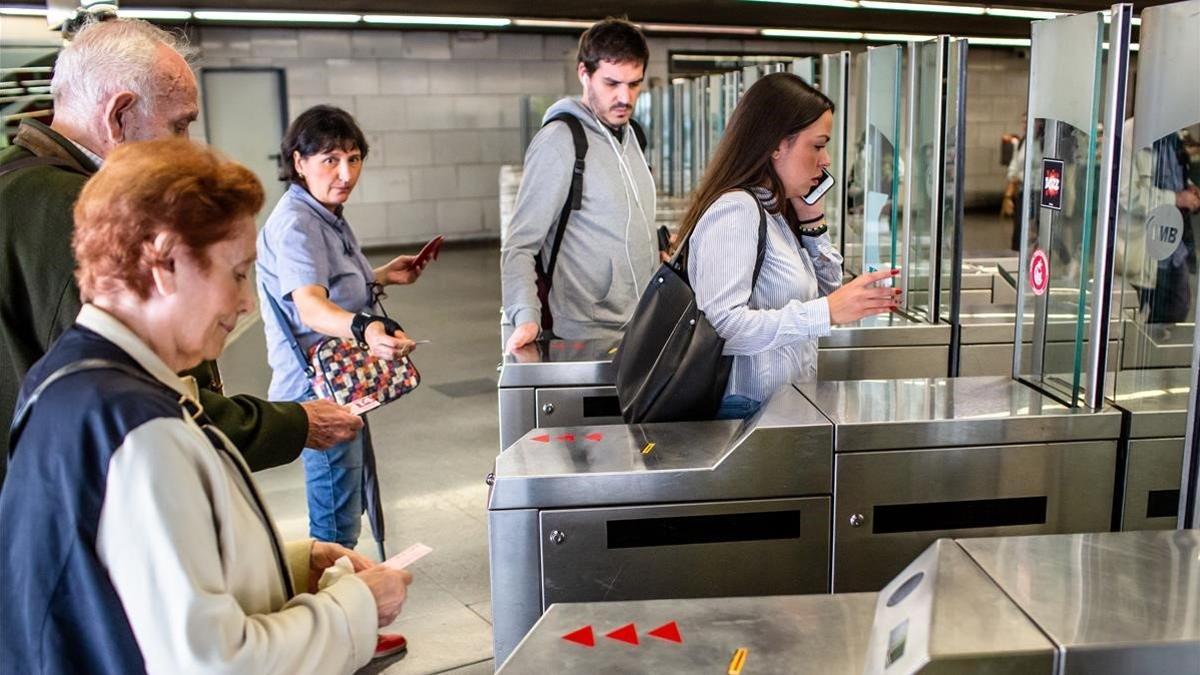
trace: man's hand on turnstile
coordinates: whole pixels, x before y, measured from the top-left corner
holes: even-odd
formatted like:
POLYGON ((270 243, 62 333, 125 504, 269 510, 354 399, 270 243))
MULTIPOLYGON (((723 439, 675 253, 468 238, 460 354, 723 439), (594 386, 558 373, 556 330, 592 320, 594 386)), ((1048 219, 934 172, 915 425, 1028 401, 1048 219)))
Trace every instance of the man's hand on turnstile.
POLYGON ((527 322, 519 325, 514 329, 507 342, 505 348, 506 353, 514 353, 521 348, 537 339, 540 329, 536 322, 527 322))
POLYGON ((363 420, 344 407, 325 399, 317 399, 300 404, 308 417, 308 433, 305 443, 305 447, 321 450, 352 440, 363 427, 363 420))

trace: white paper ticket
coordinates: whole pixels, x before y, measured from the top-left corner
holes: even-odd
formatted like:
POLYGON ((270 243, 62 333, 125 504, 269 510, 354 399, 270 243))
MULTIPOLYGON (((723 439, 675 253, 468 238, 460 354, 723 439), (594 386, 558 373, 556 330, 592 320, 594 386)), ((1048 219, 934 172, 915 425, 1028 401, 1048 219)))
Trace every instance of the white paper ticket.
POLYGON ((432 548, 421 543, 416 543, 390 558, 382 564, 396 570, 400 570, 405 569, 433 551, 432 548))
POLYGON ((373 397, 368 395, 356 400, 355 400, 346 405, 352 413, 356 415, 361 415, 382 405, 373 397))

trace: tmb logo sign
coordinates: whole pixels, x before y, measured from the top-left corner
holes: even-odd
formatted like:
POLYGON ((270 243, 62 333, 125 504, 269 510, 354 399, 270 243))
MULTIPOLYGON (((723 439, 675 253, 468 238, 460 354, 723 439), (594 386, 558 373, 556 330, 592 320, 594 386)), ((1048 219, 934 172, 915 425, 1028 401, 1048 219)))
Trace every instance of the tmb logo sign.
POLYGON ((1060 160, 1047 158, 1043 160, 1041 206, 1056 210, 1061 210, 1064 168, 1064 162, 1060 160))
POLYGON ((1042 250, 1038 248, 1032 255, 1029 268, 1029 280, 1031 289, 1036 296, 1042 296, 1046 291, 1049 284, 1049 266, 1047 254, 1042 250))

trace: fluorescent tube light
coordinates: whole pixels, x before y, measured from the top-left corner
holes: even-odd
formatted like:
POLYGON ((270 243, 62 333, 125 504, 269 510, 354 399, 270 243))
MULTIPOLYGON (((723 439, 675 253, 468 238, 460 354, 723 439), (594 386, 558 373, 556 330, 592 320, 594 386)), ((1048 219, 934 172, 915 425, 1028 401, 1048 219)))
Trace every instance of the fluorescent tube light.
POLYGON ((464 26, 478 28, 498 28, 511 25, 513 21, 506 18, 455 16, 391 15, 369 14, 363 17, 364 22, 374 24, 403 25, 464 26))
POLYGON ((176 20, 185 21, 191 18, 191 11, 181 10, 151 9, 132 8, 128 9, 118 8, 117 13, 119 17, 149 20, 176 20))
POLYGON ((1042 19, 1052 19, 1068 13, 1062 12, 1038 10, 1013 9, 1007 8, 987 7, 986 11, 986 15, 1013 18, 1042 19))
POLYGON ((955 5, 949 4, 944 5, 938 4, 898 2, 887 2, 876 0, 859 0, 859 4, 862 8, 869 9, 904 11, 974 15, 983 15, 985 11, 984 7, 980 6, 955 5))
POLYGON ((866 33, 864 36, 867 41, 887 42, 916 42, 932 40, 937 36, 933 35, 899 34, 891 33, 866 33))
POLYGON ((1027 38, 1009 38, 987 37, 967 37, 968 44, 972 45, 991 46, 1031 46, 1031 40, 1027 38))
POLYGON ((588 21, 533 19, 513 19, 513 25, 520 27, 553 28, 576 29, 586 29, 592 26, 593 22, 588 21))
POLYGON ((862 32, 839 31, 807 30, 785 29, 761 29, 760 34, 765 37, 799 38, 808 39, 847 40, 861 40, 864 36, 862 32))
POLYGON ((0 6, 0 15, 25 16, 38 16, 45 17, 47 14, 47 10, 43 8, 30 7, 0 6))
POLYGON ((764 2, 780 4, 808 5, 829 8, 857 8, 860 3, 856 0, 742 0, 749 2, 764 2))
POLYGON ((361 15, 353 14, 321 13, 253 11, 224 11, 198 10, 193 13, 194 18, 200 21, 254 22, 285 23, 357 23, 362 19, 361 15))
POLYGON ((640 24, 643 30, 651 32, 674 32, 697 33, 742 35, 758 35, 758 29, 749 27, 698 25, 654 23, 640 24))

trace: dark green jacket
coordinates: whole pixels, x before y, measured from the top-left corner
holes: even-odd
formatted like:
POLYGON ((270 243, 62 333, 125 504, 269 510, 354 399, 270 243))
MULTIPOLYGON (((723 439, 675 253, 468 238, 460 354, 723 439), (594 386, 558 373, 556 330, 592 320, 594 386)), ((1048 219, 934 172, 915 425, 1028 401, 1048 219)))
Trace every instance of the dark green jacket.
MULTIPOLYGON (((14 145, 0 152, 0 166, 31 156, 54 157, 71 163, 74 167, 35 166, 0 175, 0 482, 4 476, 8 453, 8 431, 21 383, 28 369, 45 353, 52 342, 73 323, 81 305, 74 274, 75 264, 71 247, 74 203, 87 179, 98 168, 75 145, 40 122, 23 120, 14 145)), ((251 469, 258 470, 289 463, 299 455, 307 435, 307 417, 300 404, 274 403, 247 396, 226 397, 219 394, 220 382, 215 363, 206 363, 186 374, 195 376, 201 389, 201 403, 216 425, 241 449, 251 469)))

